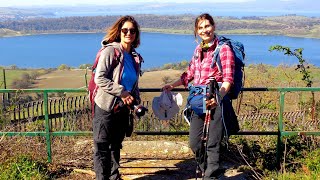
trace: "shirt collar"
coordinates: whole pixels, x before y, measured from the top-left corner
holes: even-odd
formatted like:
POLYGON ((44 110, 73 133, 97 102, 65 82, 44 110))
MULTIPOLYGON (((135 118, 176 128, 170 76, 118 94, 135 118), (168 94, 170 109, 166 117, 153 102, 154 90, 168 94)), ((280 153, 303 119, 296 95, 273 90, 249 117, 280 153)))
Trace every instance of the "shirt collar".
MULTIPOLYGON (((215 33, 214 39, 209 43, 208 44, 209 47, 208 50, 214 50, 218 43, 218 39, 216 34, 215 33)), ((197 48, 198 51, 202 51, 202 48, 200 43, 197 48)))

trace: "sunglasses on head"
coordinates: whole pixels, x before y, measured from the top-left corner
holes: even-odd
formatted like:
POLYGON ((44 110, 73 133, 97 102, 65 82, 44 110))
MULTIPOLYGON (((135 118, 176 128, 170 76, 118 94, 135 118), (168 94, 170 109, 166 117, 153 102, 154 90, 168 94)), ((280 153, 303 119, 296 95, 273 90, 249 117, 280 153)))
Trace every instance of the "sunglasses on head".
POLYGON ((133 35, 136 34, 136 29, 132 28, 130 29, 126 28, 122 28, 124 29, 120 29, 122 30, 120 31, 126 35, 129 31, 130 33, 131 34, 133 35))

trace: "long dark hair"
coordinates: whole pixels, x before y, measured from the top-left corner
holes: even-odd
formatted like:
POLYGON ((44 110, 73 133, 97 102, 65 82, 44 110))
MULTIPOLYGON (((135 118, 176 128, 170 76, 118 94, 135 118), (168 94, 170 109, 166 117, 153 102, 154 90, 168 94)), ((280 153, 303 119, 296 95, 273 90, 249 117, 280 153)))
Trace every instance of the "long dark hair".
POLYGON ((135 39, 132 44, 132 47, 135 48, 139 47, 140 43, 140 29, 139 25, 136 20, 131 16, 127 15, 118 19, 111 27, 106 30, 107 32, 108 33, 104 36, 104 40, 105 40, 109 43, 116 42, 120 42, 121 40, 120 36, 121 34, 121 29, 122 27, 125 22, 131 22, 136 30, 136 35, 135 39))
POLYGON ((198 24, 201 20, 208 20, 212 26, 215 26, 215 22, 213 18, 210 14, 206 13, 204 13, 200 15, 196 18, 194 26, 194 36, 196 40, 197 36, 198 24))

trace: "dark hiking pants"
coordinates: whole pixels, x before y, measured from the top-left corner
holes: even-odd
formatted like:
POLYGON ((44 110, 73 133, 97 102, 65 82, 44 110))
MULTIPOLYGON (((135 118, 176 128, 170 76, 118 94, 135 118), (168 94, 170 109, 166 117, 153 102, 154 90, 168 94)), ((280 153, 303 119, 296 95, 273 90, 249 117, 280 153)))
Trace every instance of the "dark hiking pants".
POLYGON ((223 124, 221 118, 221 109, 222 108, 218 107, 211 111, 211 119, 209 127, 209 131, 207 143, 207 150, 205 154, 206 147, 202 147, 202 139, 205 115, 200 117, 194 113, 192 113, 190 127, 189 137, 189 141, 190 147, 195 155, 196 161, 202 172, 204 172, 204 179, 213 179, 216 177, 219 167, 220 145, 221 140, 223 135, 223 124), (206 157, 203 156, 206 154, 206 157), (206 163, 206 168, 205 166, 206 163))
POLYGON ((93 127, 94 149, 94 158, 93 156, 94 164, 94 168, 96 175, 96 180, 117 180, 120 176, 118 168, 120 167, 120 150, 122 147, 122 142, 124 139, 129 117, 129 110, 125 108, 118 113, 108 112, 103 110, 96 105, 95 106, 95 112, 93 120, 93 127))

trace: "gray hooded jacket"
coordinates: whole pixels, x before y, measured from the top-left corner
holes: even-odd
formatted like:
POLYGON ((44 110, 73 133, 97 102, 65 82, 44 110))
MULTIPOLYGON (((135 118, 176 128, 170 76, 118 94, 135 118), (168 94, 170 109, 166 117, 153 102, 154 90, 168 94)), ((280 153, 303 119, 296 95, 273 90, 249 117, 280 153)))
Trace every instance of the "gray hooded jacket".
MULTIPOLYGON (((102 51, 97 65, 95 74, 94 81, 98 87, 97 93, 94 99, 97 106, 104 110, 108 112, 112 111, 115 105, 117 98, 120 98, 121 93, 124 91, 124 86, 120 84, 123 71, 123 59, 124 57, 122 48, 119 42, 114 42, 107 45, 106 41, 102 41, 102 46, 106 46, 102 51), (115 62, 115 48, 116 48, 119 53, 119 62, 115 62), (117 63, 116 65, 113 63, 117 63)), ((140 66, 143 60, 141 56, 132 48, 132 54, 136 63, 136 70, 138 79, 135 85, 136 87, 133 92, 131 92, 132 96, 136 99, 136 103, 140 103, 140 95, 138 85, 139 75, 141 75, 141 71, 140 66)))

